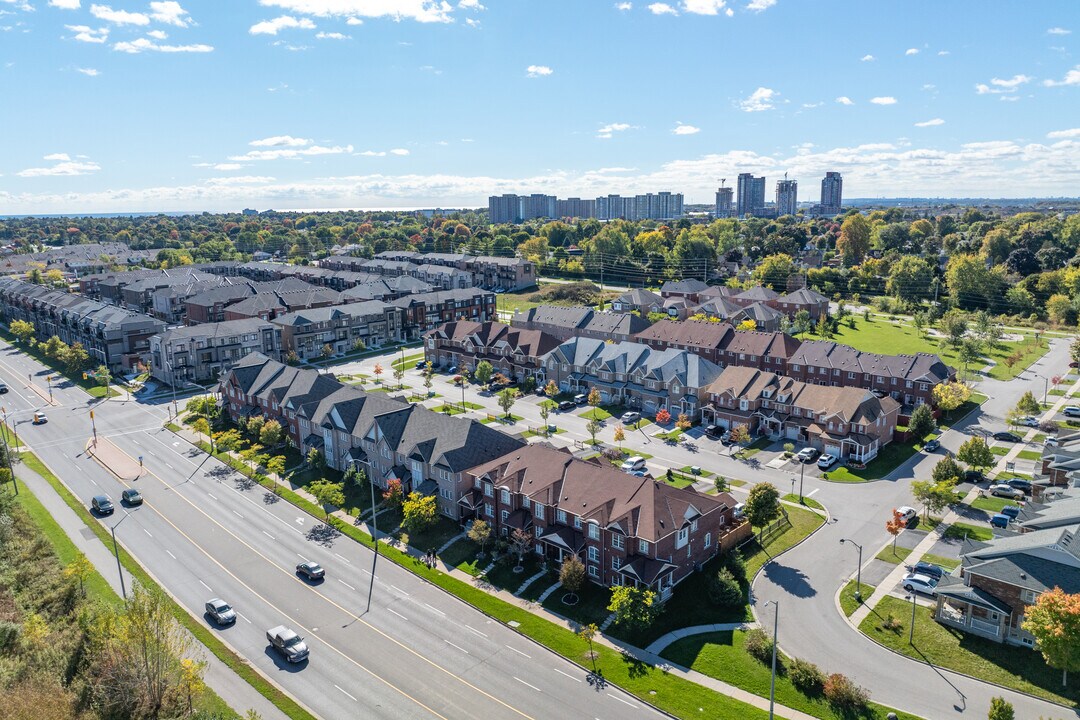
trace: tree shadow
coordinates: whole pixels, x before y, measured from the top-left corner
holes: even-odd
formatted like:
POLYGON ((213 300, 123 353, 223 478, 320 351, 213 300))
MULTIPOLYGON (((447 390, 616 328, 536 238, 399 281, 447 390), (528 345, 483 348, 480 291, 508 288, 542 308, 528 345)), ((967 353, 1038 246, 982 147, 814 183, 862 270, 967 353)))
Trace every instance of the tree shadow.
POLYGON ((645 661, 635 656, 628 651, 624 649, 620 651, 621 658, 626 666, 628 676, 632 679, 638 679, 646 677, 651 669, 651 665, 645 661))
POLYGON ((271 505, 275 504, 281 500, 281 497, 273 492, 268 491, 263 494, 263 500, 264 504, 271 505))
POLYGON ((238 475, 234 480, 235 487, 239 490, 244 491, 250 490, 258 484, 255 480, 239 473, 238 475))
POLYGON ((310 528, 305 536, 308 541, 314 542, 326 547, 331 547, 336 539, 342 534, 338 529, 324 523, 320 523, 310 528))
POLYGON ((774 560, 765 565, 764 571, 769 580, 790 594, 800 598, 808 598, 816 595, 817 591, 808 581, 807 576, 799 569, 783 565, 774 560))

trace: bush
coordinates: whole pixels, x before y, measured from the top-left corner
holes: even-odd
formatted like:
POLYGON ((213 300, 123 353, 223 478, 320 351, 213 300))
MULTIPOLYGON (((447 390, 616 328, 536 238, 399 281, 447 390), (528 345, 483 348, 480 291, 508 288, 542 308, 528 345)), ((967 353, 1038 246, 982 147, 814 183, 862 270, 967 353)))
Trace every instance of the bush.
POLYGON ((763 663, 771 663, 773 644, 771 636, 761 628, 752 628, 746 632, 744 645, 746 652, 752 657, 763 663))
POLYGON ((802 693, 809 696, 819 695, 823 690, 826 679, 825 675, 814 663, 799 659, 792 659, 788 668, 788 675, 793 685, 802 693))
POLYGON ((902 628, 902 623, 900 620, 890 613, 881 623, 882 629, 896 633, 898 633, 902 628))
POLYGON ((744 584, 748 581, 745 561, 741 553, 737 550, 733 549, 723 556, 723 567, 729 571, 740 584, 744 584))
POLYGON ((743 604, 744 599, 742 588, 733 574, 728 568, 723 567, 709 579, 708 588, 708 594, 713 603, 722 606, 731 606, 743 604))
POLYGON ((836 673, 828 676, 823 685, 823 690, 826 700, 836 709, 845 713, 857 713, 865 709, 869 700, 867 692, 844 675, 836 673))

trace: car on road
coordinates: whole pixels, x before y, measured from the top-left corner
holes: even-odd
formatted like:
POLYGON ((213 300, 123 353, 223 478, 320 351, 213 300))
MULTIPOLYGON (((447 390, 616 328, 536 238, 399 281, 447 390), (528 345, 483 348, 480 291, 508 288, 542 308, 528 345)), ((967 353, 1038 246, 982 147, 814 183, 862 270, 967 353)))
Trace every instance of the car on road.
POLYGON ((559 403, 557 408, 559 412, 568 412, 574 410, 577 406, 573 402, 569 401, 563 401, 559 403))
POLYGON ((1039 425, 1039 420, 1032 416, 1024 416, 1017 419, 1017 424, 1027 427, 1032 427, 1037 428, 1039 425))
POLYGON ((322 580, 325 576, 325 570, 320 564, 314 561, 304 561, 296 565, 296 573, 303 576, 309 581, 322 580))
POLYGON ((109 515, 113 514, 115 508, 109 497, 105 495, 95 495, 91 501, 91 509, 100 515, 109 515))
POLYGON ((624 472, 632 472, 638 470, 645 470, 645 458, 641 456, 632 456, 623 462, 620 467, 624 472))
POLYGON ((909 573, 902 579, 902 586, 904 590, 910 593, 921 593, 932 596, 936 596, 936 588, 938 581, 931 577, 913 573, 909 573))
POLYGON ((573 400, 574 404, 578 406, 586 404, 588 400, 588 395, 581 393, 574 395, 573 400))
POLYGON ((35 411, 33 415, 32 424, 36 425, 43 424, 47 422, 47 417, 43 411, 35 411))
POLYGON ((796 457, 801 463, 807 463, 815 461, 821 454, 819 449, 811 447, 806 447, 799 451, 796 457))
POLYGON ((817 462, 817 466, 822 469, 827 469, 833 466, 838 461, 838 457, 829 453, 830 454, 825 454, 818 458, 817 462))
POLYGON ((1031 494, 1033 486, 1030 480, 1019 478, 1013 478, 1008 480, 1006 484, 1027 494, 1031 494))
POLYGON ((0 382, 0 394, 3 394, 8 392, 8 387, 6 383, 0 382))
POLYGON ((1012 432, 1002 431, 994 433, 992 437, 995 441, 1016 443, 1021 441, 1021 438, 1012 432))
POLYGON ((1080 417, 1080 406, 1065 406, 1062 411, 1065 416, 1072 417, 1080 417))
POLYGON ((621 416, 620 420, 622 423, 627 425, 635 423, 641 420, 641 414, 635 411, 628 411, 621 416))
POLYGON ((945 573, 943 569, 937 565, 924 561, 920 561, 912 566, 907 566, 909 573, 915 575, 922 575, 938 581, 943 577, 945 573))
POLYGON ((235 611, 230 605, 220 598, 213 598, 205 603, 205 613, 219 625, 227 625, 235 623, 236 619, 236 615, 235 611))
POLYGON ((121 496, 121 502, 129 506, 137 506, 142 505, 143 499, 139 491, 133 488, 129 488, 122 491, 121 496))
POLYGON ((427 365, 427 361, 425 360, 418 360, 415 364, 415 368, 418 369, 425 369, 427 365))
POLYGON ((987 492, 993 496, 1015 499, 1021 499, 1025 497, 1025 493, 1021 490, 1013 487, 1005 483, 995 483, 988 487, 987 492))
POLYGON ((285 658, 289 663, 297 663, 306 660, 309 655, 309 650, 303 638, 290 628, 282 625, 266 630, 266 637, 271 646, 285 658))
POLYGON ((918 516, 918 512, 913 508, 909 506, 901 506, 895 509, 899 514, 901 518, 905 523, 909 523, 918 516))
POLYGON ((934 438, 926 442, 923 446, 923 450, 928 453, 936 452, 940 447, 940 443, 938 439, 934 438))

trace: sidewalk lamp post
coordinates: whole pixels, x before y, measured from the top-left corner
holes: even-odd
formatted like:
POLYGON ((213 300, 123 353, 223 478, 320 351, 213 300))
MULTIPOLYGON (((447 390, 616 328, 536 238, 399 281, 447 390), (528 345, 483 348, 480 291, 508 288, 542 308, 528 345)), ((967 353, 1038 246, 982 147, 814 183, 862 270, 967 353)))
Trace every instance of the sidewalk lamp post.
POLYGON ((840 541, 841 544, 849 543, 857 548, 858 552, 857 585, 855 593, 855 597, 856 601, 861 603, 861 577, 862 555, 863 549, 861 545, 849 539, 841 538, 840 541))
MULTIPOLYGON (((913 590, 910 594, 910 599, 912 603, 912 609, 911 622, 909 630, 909 645, 913 645, 913 636, 916 617, 917 598, 916 594, 913 590)), ((909 596, 905 596, 905 599, 909 599, 909 596)))
POLYGON ((51 374, 46 376, 49 394, 49 400, 51 404, 53 401, 53 394, 52 381, 53 377, 51 374))
POLYGON ((775 691, 775 685, 777 666, 778 626, 779 600, 770 600, 762 607, 767 607, 771 604, 774 608, 774 626, 771 670, 769 716, 770 720, 774 719, 775 691))
POLYGON ((378 545, 377 522, 377 509, 375 505, 375 497, 374 478, 369 476, 368 481, 371 494, 372 528, 373 550, 373 560, 367 600, 367 610, 364 612, 370 611, 377 560, 379 553, 378 545))
POLYGON ((130 512, 126 512, 123 518, 122 518, 114 525, 110 527, 114 549, 114 554, 116 559, 122 592, 122 596, 126 602, 127 598, 122 566, 120 561, 116 536, 116 530, 118 526, 132 514, 130 512))
POLYGON ((803 501, 803 485, 805 469, 806 463, 801 461, 800 462, 799 492, 799 500, 801 504, 803 501))

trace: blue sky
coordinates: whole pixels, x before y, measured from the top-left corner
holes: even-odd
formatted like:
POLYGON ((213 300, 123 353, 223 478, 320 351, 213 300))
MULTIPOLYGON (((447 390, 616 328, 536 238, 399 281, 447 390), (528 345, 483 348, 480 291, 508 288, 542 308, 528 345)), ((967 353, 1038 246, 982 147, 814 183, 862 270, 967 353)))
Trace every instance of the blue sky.
POLYGON ((683 191, 689 202, 710 202, 718 180, 746 172, 767 175, 769 191, 785 171, 800 182, 800 200, 815 200, 825 169, 844 173, 846 197, 919 195, 1012 197, 1076 195, 1080 180, 1080 18, 1075 1, 893 2, 790 0, 689 0, 658 3, 587 0, 270 0, 0 0, 0 93, 6 99, 0 158, 0 213, 94 212, 483 205, 491 192, 538 192, 589 197, 610 192, 683 191))

